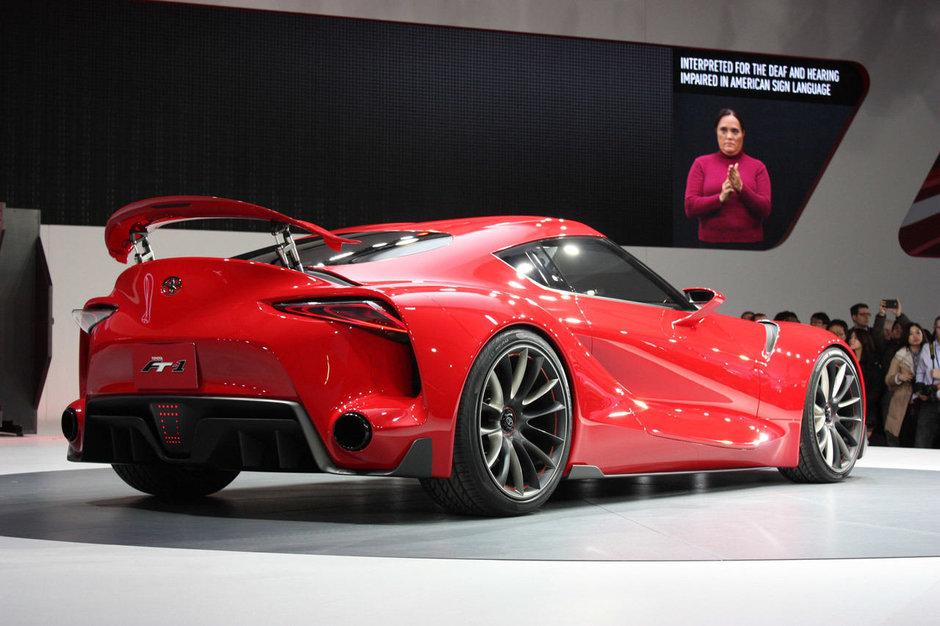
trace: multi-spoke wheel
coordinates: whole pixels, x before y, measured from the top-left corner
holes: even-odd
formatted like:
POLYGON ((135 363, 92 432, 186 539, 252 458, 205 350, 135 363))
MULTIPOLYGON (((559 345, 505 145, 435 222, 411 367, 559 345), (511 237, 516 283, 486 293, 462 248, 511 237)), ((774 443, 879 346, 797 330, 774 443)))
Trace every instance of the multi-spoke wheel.
POLYGON ((859 374, 850 358, 839 348, 830 348, 819 357, 813 371, 806 397, 800 442, 799 466, 792 468, 780 468, 784 475, 797 482, 834 482, 842 479, 852 470, 865 442, 864 408, 859 374))
POLYGON ((425 479, 421 482, 439 504, 452 511, 471 514, 516 515, 536 509, 549 497, 561 478, 569 452, 572 417, 569 386, 562 364, 553 349, 542 339, 533 333, 522 330, 512 330, 500 334, 484 347, 471 369, 461 399, 456 429, 452 476, 447 479, 425 479))

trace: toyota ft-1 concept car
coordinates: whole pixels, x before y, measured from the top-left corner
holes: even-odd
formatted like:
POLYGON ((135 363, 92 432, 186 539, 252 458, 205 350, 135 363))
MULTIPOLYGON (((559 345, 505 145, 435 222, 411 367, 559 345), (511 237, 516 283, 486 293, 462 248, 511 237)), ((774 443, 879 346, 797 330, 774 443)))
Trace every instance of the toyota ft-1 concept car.
POLYGON ((516 216, 373 225, 334 232, 253 204, 211 197, 179 196, 144 200, 117 210, 104 233, 109 253, 120 262, 136 259, 118 278, 112 294, 90 300, 74 314, 80 325, 80 396, 62 415, 70 460, 109 463, 132 488, 166 498, 196 497, 222 489, 242 470, 307 472, 419 478, 429 495, 447 510, 468 514, 515 515, 541 507, 561 480, 633 474, 775 467, 795 482, 833 482, 848 475, 865 445, 864 388, 853 351, 828 332, 801 324, 746 321, 715 312, 725 297, 709 289, 678 290, 591 227, 563 219, 516 216), (231 258, 155 258, 147 238, 152 229, 178 221, 205 218, 243 218, 269 221, 276 245, 231 258), (295 240, 291 227, 313 235, 295 240))

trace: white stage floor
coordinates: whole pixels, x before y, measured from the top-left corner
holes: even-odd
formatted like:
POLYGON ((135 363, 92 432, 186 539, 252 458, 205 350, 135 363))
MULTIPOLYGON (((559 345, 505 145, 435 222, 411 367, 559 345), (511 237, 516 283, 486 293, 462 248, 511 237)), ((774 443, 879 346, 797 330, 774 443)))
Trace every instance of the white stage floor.
POLYGON ((511 623, 790 624, 859 623, 935 624, 940 604, 940 451, 870 448, 848 482, 836 485, 791 485, 772 471, 568 482, 539 514, 506 520, 448 517, 430 504, 414 481, 245 473, 216 497, 190 507, 163 505, 124 486, 108 468, 65 462, 65 440, 51 437, 0 438, 0 603, 4 623, 152 624, 161 623, 358 623, 411 624, 418 620, 452 624, 511 623))

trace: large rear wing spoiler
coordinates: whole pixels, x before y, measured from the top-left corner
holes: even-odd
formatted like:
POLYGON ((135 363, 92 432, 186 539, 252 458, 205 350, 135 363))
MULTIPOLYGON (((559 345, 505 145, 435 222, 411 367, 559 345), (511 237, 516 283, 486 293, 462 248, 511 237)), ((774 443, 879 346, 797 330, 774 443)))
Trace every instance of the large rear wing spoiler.
POLYGON ((359 243, 356 241, 342 237, 312 223, 292 218, 275 211, 256 205, 231 199, 203 196, 168 196, 143 200, 126 205, 115 212, 108 221, 105 230, 105 240, 110 255, 121 263, 126 263, 131 251, 137 263, 154 259, 154 255, 147 238, 149 233, 162 226, 177 222, 199 219, 253 219, 270 221, 277 244, 277 251, 285 266, 298 270, 302 269, 297 249, 289 230, 291 226, 322 237, 327 246, 339 252, 343 243, 359 243))

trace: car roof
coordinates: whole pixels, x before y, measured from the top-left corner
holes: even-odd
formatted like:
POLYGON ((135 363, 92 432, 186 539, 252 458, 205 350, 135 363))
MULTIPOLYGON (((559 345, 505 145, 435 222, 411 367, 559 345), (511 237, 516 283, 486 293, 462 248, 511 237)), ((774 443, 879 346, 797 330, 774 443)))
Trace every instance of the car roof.
POLYGON ((506 247, 540 239, 568 236, 604 236, 596 230, 582 223, 561 218, 517 215, 515 216, 488 216, 416 222, 404 222, 377 224, 339 229, 332 232, 339 234, 385 231, 421 231, 442 232, 461 239, 483 239, 490 243, 489 248, 493 251, 506 247))
POLYGON ((492 253, 514 246, 544 239, 572 236, 603 236, 597 231, 581 223, 559 218, 527 216, 494 216, 421 222, 380 224, 337 230, 336 234, 353 236, 357 233, 389 231, 440 232, 450 234, 453 239, 448 245, 416 254, 374 262, 329 266, 333 272, 359 283, 410 281, 421 279, 437 282, 459 282, 476 283, 483 277, 478 271, 480 264, 500 263, 492 253))

